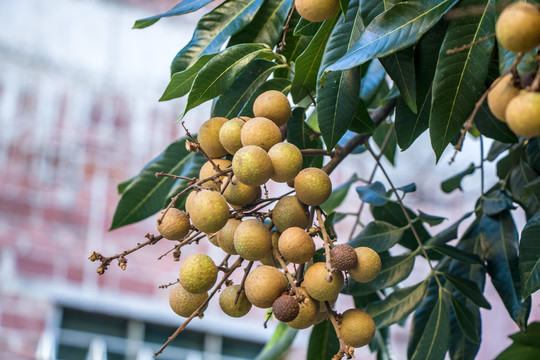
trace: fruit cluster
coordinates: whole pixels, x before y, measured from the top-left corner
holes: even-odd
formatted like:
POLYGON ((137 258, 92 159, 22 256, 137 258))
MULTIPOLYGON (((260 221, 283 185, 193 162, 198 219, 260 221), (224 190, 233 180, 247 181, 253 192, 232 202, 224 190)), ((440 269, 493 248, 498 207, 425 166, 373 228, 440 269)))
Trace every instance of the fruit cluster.
MULTIPOLYGON (((235 255, 249 261, 242 283, 234 285, 228 280, 218 299, 223 312, 232 317, 242 317, 254 306, 265 309, 271 308, 276 319, 295 329, 305 329, 330 317, 341 340, 344 353, 352 354, 353 348, 367 345, 375 334, 375 323, 369 314, 359 309, 350 309, 341 314, 335 314, 332 307, 343 287, 346 273, 355 281, 366 282, 373 280, 380 273, 381 261, 376 252, 366 247, 353 248, 346 244, 335 245, 324 226, 323 213, 319 206, 329 198, 332 190, 331 180, 324 170, 313 167, 303 168, 303 154, 294 144, 282 142, 282 133, 279 126, 286 124, 291 114, 291 108, 286 96, 276 91, 267 91, 257 98, 253 106, 254 118, 237 117, 230 120, 218 117, 206 121, 200 128, 197 143, 189 145, 205 155, 208 160, 200 169, 199 180, 187 197, 184 211, 172 207, 161 212, 157 220, 157 230, 166 239, 183 241, 203 232, 213 244, 220 247, 228 256, 235 255), (294 188, 295 195, 285 194, 277 198, 263 199, 261 187, 271 179, 276 182, 287 183, 294 188), (313 260, 316 252, 314 236, 322 236, 326 260, 320 263, 313 260), (258 211, 275 202, 271 211, 258 211), (255 261, 262 264, 251 269, 255 261), (318 226, 313 226, 316 214, 318 226)), ((218 265, 206 254, 193 254, 183 260, 180 269, 179 282, 170 293, 170 305, 173 311, 183 317, 201 315, 209 300, 208 291, 213 288, 217 291, 223 282, 216 285, 218 273, 224 266, 218 265)))

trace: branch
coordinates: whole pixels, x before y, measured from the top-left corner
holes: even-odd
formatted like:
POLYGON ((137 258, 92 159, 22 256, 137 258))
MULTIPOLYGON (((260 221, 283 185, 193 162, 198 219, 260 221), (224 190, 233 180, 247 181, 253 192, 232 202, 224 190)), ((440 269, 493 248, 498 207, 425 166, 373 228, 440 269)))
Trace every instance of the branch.
POLYGON ((340 327, 337 321, 335 312, 332 309, 328 301, 325 301, 324 304, 325 304, 328 316, 333 326, 340 343, 340 349, 336 355, 331 360, 340 360, 344 355, 349 359, 354 357, 354 348, 350 347, 346 345, 341 336, 340 331, 340 327))
POLYGON ((235 298, 234 305, 236 305, 240 297, 241 293, 244 288, 245 283, 247 276, 249 273, 253 265, 254 261, 250 261, 246 267, 244 271, 244 275, 241 281, 240 286, 238 290, 235 298))
POLYGON ((320 208, 316 207, 315 209, 317 217, 317 221, 319 222, 319 226, 323 235, 326 263, 326 268, 328 272, 326 279, 327 282, 331 282, 333 277, 332 275, 333 269, 331 265, 330 258, 331 258, 330 253, 330 244, 332 241, 329 236, 326 230, 322 216, 320 208))

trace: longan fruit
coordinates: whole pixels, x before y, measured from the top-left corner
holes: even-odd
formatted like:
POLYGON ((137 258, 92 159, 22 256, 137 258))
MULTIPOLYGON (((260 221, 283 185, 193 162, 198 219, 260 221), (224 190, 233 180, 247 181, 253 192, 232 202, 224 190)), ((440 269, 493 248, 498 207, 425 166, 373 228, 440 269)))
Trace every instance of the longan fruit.
POLYGON ((241 130, 246 121, 251 118, 245 117, 236 117, 222 124, 219 133, 219 139, 222 145, 229 154, 234 155, 242 146, 241 137, 240 139, 241 130))
POLYGON ((381 260, 379 256, 375 251, 368 247, 358 247, 354 249, 358 258, 356 266, 348 270, 350 277, 359 282, 367 282, 371 281, 376 278, 379 274, 381 269, 381 260))
POLYGON ((187 291, 194 294, 200 294, 205 292, 212 288, 217 279, 217 268, 213 260, 208 256, 204 254, 192 254, 184 260, 180 268, 179 280, 183 288, 187 291))
POLYGON ((273 180, 281 183, 293 180, 298 174, 302 168, 303 158, 301 151, 294 144, 281 142, 272 146, 268 152, 268 154, 272 161, 274 172, 271 178, 273 180))
POLYGON ((302 284, 305 288, 311 297, 319 301, 329 301, 334 299, 340 292, 344 283, 344 278, 342 272, 338 271, 332 272, 332 279, 330 282, 326 281, 328 274, 325 263, 321 262, 317 262, 309 267, 304 275, 304 280, 302 284))
POLYGON ((309 226, 309 213, 307 208, 304 204, 300 202, 297 196, 285 196, 277 202, 272 211, 272 219, 276 228, 280 233, 291 227, 299 227, 303 229, 309 226))
POLYGON ((169 294, 169 304, 172 310, 178 315, 182 317, 188 317, 192 315, 192 313, 200 307, 208 297, 208 294, 205 292, 198 294, 194 294, 187 291, 179 284, 173 288, 169 294))
POLYGON ((215 117, 208 120, 202 124, 199 130, 198 137, 198 141, 201 147, 207 155, 211 158, 219 158, 227 155, 227 152, 220 142, 219 137, 220 128, 228 119, 221 117, 215 117))
POLYGON ((297 316, 293 321, 287 322, 287 325, 295 329, 304 329, 309 327, 313 325, 320 311, 320 306, 319 302, 311 297, 307 292, 304 287, 296 287, 305 297, 303 301, 299 305, 299 312, 297 316))
POLYGON ((540 44, 540 10, 534 5, 530 3, 520 2, 516 2, 506 7, 501 13, 497 20, 495 29, 496 37, 500 45, 506 49, 515 52, 526 52, 533 49, 540 44))
POLYGON ((234 246, 238 254, 244 259, 252 261, 259 260, 266 256, 271 250, 271 236, 270 232, 264 223, 257 219, 249 219, 240 223, 237 227, 234 233, 234 246))
MULTIPOLYGON (((206 161, 201 167, 199 173, 199 179, 204 179, 217 173, 213 165, 210 161, 206 161)), ((213 159, 212 161, 218 166, 220 170, 228 169, 232 164, 230 160, 224 159, 213 159)), ((201 184, 201 186, 206 187, 210 187, 214 189, 219 191, 221 189, 221 185, 219 183, 212 180, 210 180, 201 184)), ((223 181, 223 179, 227 177, 226 173, 218 178, 223 181)))
POLYGON ((294 180, 294 186, 298 199, 303 203, 310 206, 318 206, 325 202, 329 197, 332 191, 332 183, 327 173, 318 168, 312 167, 301 170, 294 180))
POLYGON ((189 214, 193 225, 199 230, 206 233, 215 233, 225 226, 229 218, 229 209, 226 200, 219 192, 210 190, 201 190, 194 195, 190 202, 189 210, 189 214))
POLYGON ((227 201, 230 205, 239 206, 243 206, 255 202, 260 195, 261 191, 260 186, 250 186, 245 184, 241 182, 237 179, 233 177, 229 183, 229 178, 225 178, 222 185, 224 189, 223 195, 227 201))
POLYGON ((276 268, 270 266, 262 265, 252 270, 246 278, 245 285, 245 290, 248 300, 255 306, 261 308, 270 308, 275 300, 284 293, 288 286, 287 280, 284 274, 276 268))
POLYGON ((272 121, 263 117, 255 117, 245 123, 241 130, 241 141, 243 146, 253 145, 258 146, 267 151, 274 145, 282 141, 282 135, 278 126, 272 121))
POLYGON ((171 207, 166 213, 160 224, 159 220, 165 210, 161 211, 158 216, 158 220, 156 220, 157 228, 158 232, 166 239, 171 240, 180 240, 184 238, 188 233, 190 229, 190 222, 189 215, 185 212, 181 210, 171 207))
POLYGON ((278 245, 279 253, 288 261, 298 264, 304 263, 312 259, 315 252, 315 244, 312 238, 304 229, 297 227, 290 227, 283 232, 279 238, 278 245))
POLYGON ((266 151, 258 146, 251 145, 243 147, 235 153, 232 162, 233 171, 238 180, 246 185, 253 186, 260 186, 267 182, 273 174, 273 167, 272 162, 266 151))
POLYGON ((217 234, 217 241, 220 248, 224 251, 229 254, 234 255, 238 254, 234 246, 234 234, 237 228, 242 222, 241 220, 230 218, 227 223, 217 234))
POLYGON ((511 99, 518 95, 520 89, 514 86, 512 76, 513 75, 509 74, 500 78, 496 84, 492 87, 488 94, 487 98, 487 102, 490 109, 492 113, 495 117, 501 121, 505 122, 505 113, 507 106, 511 99))
POLYGON ((349 309, 343 313, 341 317, 340 332, 342 339, 348 345, 357 348, 364 346, 370 343, 374 336, 376 328, 373 318, 366 312, 359 309, 349 309))
POLYGON ((278 127, 286 124, 291 116, 291 107, 286 95, 279 91, 275 90, 268 90, 257 97, 253 105, 253 112, 256 117, 264 117, 272 120, 278 127))
POLYGON ((517 135, 527 137, 533 137, 540 136, 540 92, 528 92, 523 90, 509 102, 505 113, 507 125, 517 135))
POLYGON ((219 298, 219 304, 223 312, 229 316, 237 318, 246 315, 251 309, 252 305, 247 298, 243 289, 241 292, 236 305, 235 302, 240 285, 231 285, 222 291, 219 298))
POLYGON ((296 0, 295 2, 296 8, 299 14, 305 19, 314 22, 320 22, 331 18, 335 13, 339 7, 339 0, 296 0))

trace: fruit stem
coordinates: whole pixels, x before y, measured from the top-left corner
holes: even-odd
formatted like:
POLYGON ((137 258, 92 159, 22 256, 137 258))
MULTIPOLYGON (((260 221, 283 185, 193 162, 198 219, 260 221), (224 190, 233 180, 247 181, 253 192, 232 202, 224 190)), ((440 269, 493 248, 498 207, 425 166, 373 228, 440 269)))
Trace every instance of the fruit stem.
POLYGON ((340 359, 345 355, 349 358, 354 357, 354 348, 350 348, 346 345, 341 336, 340 332, 340 328, 336 318, 336 314, 332 309, 328 301, 324 301, 324 302, 328 316, 333 326, 340 343, 340 349, 336 355, 331 360, 340 359))
POLYGON ((244 288, 246 279, 253 265, 254 261, 250 261, 244 270, 244 275, 241 281, 240 286, 236 294, 234 305, 236 305, 244 288))
POLYGON ((295 280, 287 269, 286 264, 278 250, 279 249, 273 248, 272 247, 273 254, 280 264, 287 278, 289 283, 297 298, 300 300, 304 298, 303 293, 299 292, 295 284, 295 280))
POLYGON ((330 260, 330 244, 332 242, 327 232, 322 218, 322 214, 320 208, 316 206, 315 211, 317 216, 317 220, 322 233, 323 237, 325 252, 326 264, 326 268, 328 272, 326 279, 327 282, 331 282, 333 277, 332 276, 333 270, 330 260))
POLYGON ((200 143, 194 138, 186 127, 184 121, 182 121, 181 124, 190 140, 197 144, 197 151, 204 155, 207 160, 211 163, 215 171, 218 172, 220 169, 219 165, 216 164, 212 159, 203 149, 200 145, 200 143))

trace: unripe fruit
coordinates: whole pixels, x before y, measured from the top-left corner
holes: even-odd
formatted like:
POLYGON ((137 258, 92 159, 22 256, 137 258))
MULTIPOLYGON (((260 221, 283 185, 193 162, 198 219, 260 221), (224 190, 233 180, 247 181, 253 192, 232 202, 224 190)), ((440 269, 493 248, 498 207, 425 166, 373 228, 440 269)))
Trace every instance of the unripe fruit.
POLYGON ((238 254, 234 246, 234 234, 237 228, 241 224, 242 220, 234 219, 230 218, 227 223, 217 234, 217 241, 222 250, 229 254, 234 255, 238 254))
POLYGON ((280 142, 272 146, 268 152, 268 154, 272 161, 274 172, 271 179, 277 182, 287 182, 293 180, 298 174, 302 168, 303 160, 301 151, 293 144, 280 142))
POLYGON ((206 233, 215 233, 225 226, 229 218, 229 211, 227 203, 224 197, 218 191, 205 190, 201 190, 191 199, 189 209, 190 210, 189 214, 193 225, 199 230, 206 233))
POLYGON ((221 117, 215 117, 208 120, 202 124, 199 130, 198 137, 198 141, 201 147, 207 155, 211 158, 219 158, 227 155, 227 152, 220 142, 219 137, 220 128, 228 119, 221 117))
POLYGON ((186 199, 185 204, 185 210, 189 213, 190 213, 190 209, 192 204, 192 201, 195 196, 198 192, 199 191, 192 191, 194 190, 190 191, 186 199))
POLYGON ((215 233, 213 234, 208 236, 208 239, 211 244, 217 247, 220 247, 217 240, 217 233, 215 233))
MULTIPOLYGON (((280 268, 281 266, 279 262, 274 256, 274 255, 272 251, 271 251, 259 260, 263 265, 266 265, 275 267, 280 268)), ((278 247, 278 243, 280 235, 280 233, 276 231, 272 231, 270 232, 271 236, 272 249, 277 249, 278 247)))
POLYGON ((273 302, 287 289, 288 285, 287 279, 283 273, 274 267, 263 265, 252 270, 248 275, 245 282, 245 290, 248 300, 255 306, 261 308, 267 308, 271 307, 273 302))
POLYGON ((488 94, 487 99, 488 105, 493 115, 498 119, 505 122, 505 114, 506 108, 511 99, 515 97, 519 93, 520 89, 514 86, 513 83, 512 75, 508 74, 503 77, 499 78, 497 82, 491 89, 488 94))
MULTIPOLYGON (((206 161, 200 169, 199 174, 199 179, 204 179, 217 173, 213 165, 210 161, 206 161)), ((221 171, 231 166, 231 161, 226 159, 213 159, 212 161, 218 166, 221 171)), ((220 184, 212 180, 203 183, 200 185, 206 187, 210 187, 214 189, 219 191, 221 188, 220 184)), ((227 177, 227 175, 223 175, 218 178, 223 181, 223 179, 227 177)))
POLYGON ((300 202, 296 196, 285 196, 277 202, 272 212, 272 219, 276 228, 280 233, 291 227, 299 227, 303 229, 309 226, 309 213, 306 206, 300 202))
POLYGON ((305 19, 314 22, 320 22, 331 18, 335 13, 339 6, 339 0, 296 0, 295 2, 296 8, 299 14, 305 19))
POLYGON ((304 263, 310 260, 313 256, 315 252, 315 244, 311 236, 301 228, 297 227, 290 227, 283 232, 279 238, 278 247, 280 254, 288 261, 298 264, 304 263))
POLYGON ((279 127, 272 121, 263 117, 255 117, 245 123, 241 130, 241 141, 243 146, 254 145, 263 148, 266 152, 274 145, 282 141, 282 136, 279 127))
POLYGON ((208 297, 208 294, 205 292, 198 294, 194 294, 187 291, 180 285, 176 285, 171 291, 169 295, 169 304, 172 310, 177 314, 182 317, 187 317, 191 316, 193 312, 201 306, 208 297))
POLYGON ((533 49, 540 44, 540 10, 533 4, 522 2, 517 2, 506 7, 500 15, 496 23, 496 37, 500 45, 506 49, 515 52, 526 52, 533 49))
POLYGON ((507 124, 512 131, 517 135, 521 136, 530 137, 540 136, 540 92, 533 92, 521 91, 518 95, 511 100, 508 105, 506 111, 506 116, 507 124))
POLYGON ((222 184, 222 188, 225 188, 223 195, 229 204, 237 206, 243 206, 252 203, 256 201, 261 192, 260 187, 256 186, 249 186, 241 182, 234 177, 229 184, 229 178, 226 178, 222 184))
POLYGON ((337 271, 332 272, 332 279, 330 282, 326 281, 328 273, 324 262, 318 262, 309 267, 304 276, 304 280, 302 284, 306 289, 310 296, 315 299, 321 301, 328 301, 334 299, 340 292, 344 283, 344 278, 342 273, 337 271))
POLYGON ((272 120, 278 127, 286 124, 291 116, 291 107, 286 95, 279 91, 273 90, 269 90, 259 95, 256 99, 253 105, 253 112, 256 117, 264 117, 272 120))
POLYGON ((242 147, 241 136, 241 130, 246 121, 250 119, 247 117, 236 117, 223 124, 220 130, 219 135, 219 139, 222 145, 229 154, 233 155, 242 147))
POLYGON ((333 247, 330 253, 331 263, 336 270, 345 271, 355 267, 358 263, 358 258, 355 249, 349 245, 345 244, 341 244, 333 247))
POLYGON ((349 309, 343 313, 341 318, 340 333, 343 340, 347 345, 357 348, 364 346, 370 343, 375 334, 375 324, 373 318, 368 313, 358 309, 349 309))
POLYGON ((217 268, 213 260, 208 256, 204 254, 192 254, 184 260, 180 268, 180 273, 179 277, 180 283, 186 291, 195 294, 200 294, 205 292, 212 288, 216 281, 217 277, 217 268))
POLYGON ((273 169, 272 162, 266 151, 260 147, 252 145, 250 146, 245 146, 235 153, 232 163, 233 171, 238 180, 246 185, 253 186, 260 186, 267 182, 273 174, 273 169))
POLYGON ((310 206, 316 206, 320 205, 326 201, 330 195, 332 190, 332 186, 331 181, 327 173, 318 168, 311 167, 302 170, 294 179, 294 185, 297 197, 303 203, 310 206))
POLYGON ((223 290, 220 295, 219 299, 219 303, 221 308, 223 312, 229 316, 237 318, 246 315, 249 311, 251 309, 252 305, 247 298, 243 289, 241 292, 236 305, 235 302, 240 285, 232 285, 223 290))
POLYGON ((273 313, 277 320, 283 322, 287 322, 292 321, 296 318, 299 313, 300 309, 298 302, 294 296, 288 295, 282 295, 273 302, 272 307, 273 313))
POLYGON ((239 224, 234 234, 234 246, 238 254, 244 259, 252 261, 259 260, 266 256, 271 250, 271 237, 270 232, 262 221, 255 219, 248 219, 239 224))
MULTIPOLYGON (((162 236, 166 239, 171 240, 179 240, 185 237, 188 233, 190 229, 190 224, 189 215, 185 212, 175 208, 171 207, 166 213, 161 222, 156 221, 157 225, 157 229, 162 236)), ((158 221, 162 215, 165 210, 162 210, 158 216, 158 221)))
POLYGON ((375 251, 370 248, 366 247, 358 247, 354 249, 358 258, 358 262, 356 266, 348 270, 350 277, 359 282, 368 282, 373 280, 379 275, 381 267, 381 260, 379 256, 375 251))
POLYGON ((304 329, 309 327, 314 324, 314 322, 319 313, 320 306, 319 302, 311 297, 303 287, 297 287, 298 291, 302 293, 305 297, 303 301, 299 305, 299 312, 297 316, 293 321, 287 322, 287 325, 295 329, 304 329))

